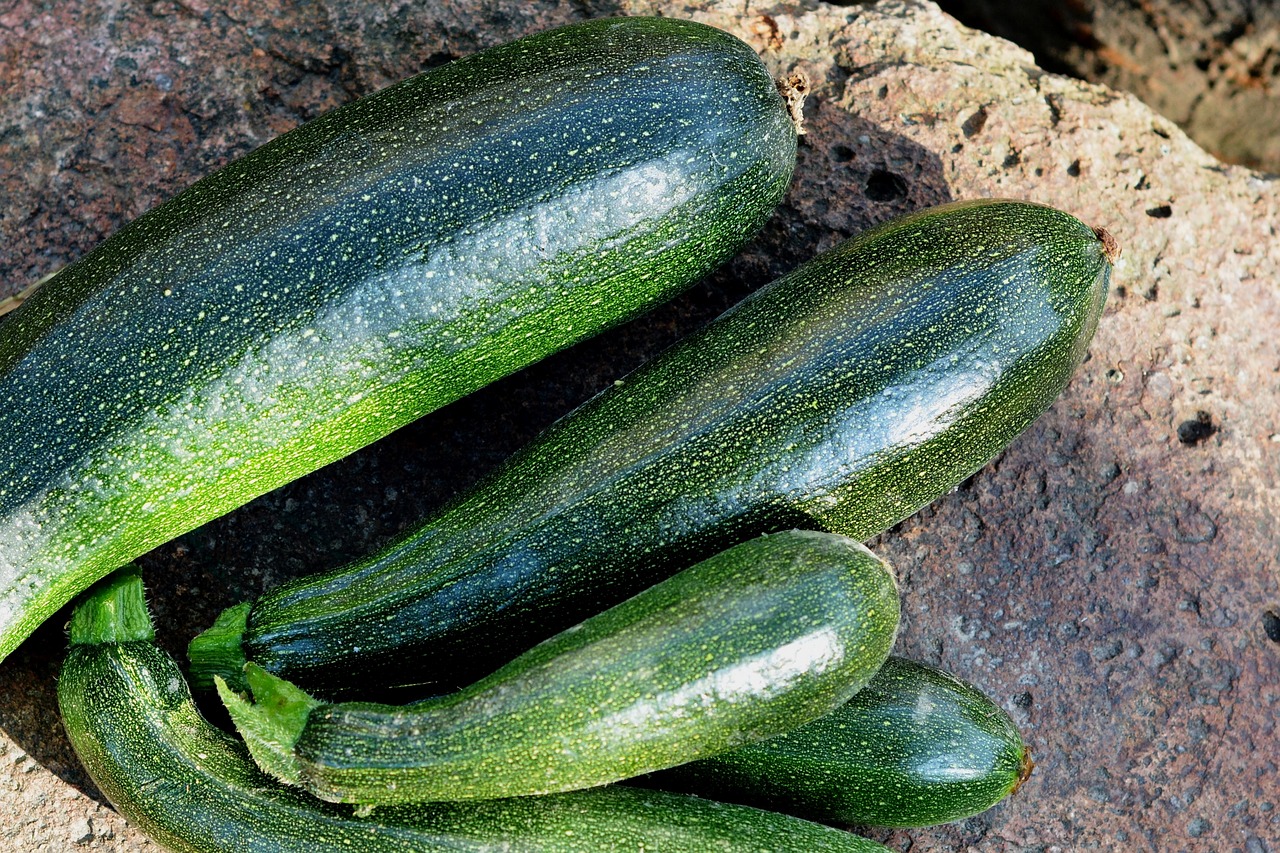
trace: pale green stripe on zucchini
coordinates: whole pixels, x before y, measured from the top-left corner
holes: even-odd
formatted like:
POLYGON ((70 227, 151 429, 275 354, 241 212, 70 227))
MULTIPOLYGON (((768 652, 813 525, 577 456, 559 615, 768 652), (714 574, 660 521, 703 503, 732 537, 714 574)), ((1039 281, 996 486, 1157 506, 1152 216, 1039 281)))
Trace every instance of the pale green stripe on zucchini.
POLYGON ((715 754, 783 732, 838 708, 871 679, 887 657, 896 633, 899 611, 896 582, 890 568, 857 542, 831 533, 789 531, 748 541, 704 561, 534 647, 487 678, 455 694, 405 706, 358 703, 326 704, 250 663, 247 675, 256 705, 218 683, 222 699, 261 768, 326 800, 361 803, 481 799, 559 792, 600 785, 715 754))
POLYGON ((357 817, 351 807, 324 803, 268 778, 253 764, 242 743, 212 726, 201 716, 175 662, 151 642, 152 633, 137 573, 123 572, 90 593, 77 608, 71 624, 72 645, 58 684, 58 699, 67 733, 95 784, 124 818, 171 852, 182 853, 428 853, 432 851, 470 851, 474 853, 706 853, 710 851, 776 853, 887 853, 887 848, 852 834, 784 815, 682 795, 615 787, 543 797, 458 803, 416 804, 375 809, 366 817, 357 817))

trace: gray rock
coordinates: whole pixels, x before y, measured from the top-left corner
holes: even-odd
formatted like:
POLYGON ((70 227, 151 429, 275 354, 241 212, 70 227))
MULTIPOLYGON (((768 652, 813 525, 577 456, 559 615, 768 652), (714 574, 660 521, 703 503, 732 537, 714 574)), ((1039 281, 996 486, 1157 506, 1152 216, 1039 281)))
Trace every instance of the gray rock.
POLYGON ((90 821, 86 818, 78 818, 69 826, 69 836, 73 844, 84 845, 94 839, 94 830, 90 821))

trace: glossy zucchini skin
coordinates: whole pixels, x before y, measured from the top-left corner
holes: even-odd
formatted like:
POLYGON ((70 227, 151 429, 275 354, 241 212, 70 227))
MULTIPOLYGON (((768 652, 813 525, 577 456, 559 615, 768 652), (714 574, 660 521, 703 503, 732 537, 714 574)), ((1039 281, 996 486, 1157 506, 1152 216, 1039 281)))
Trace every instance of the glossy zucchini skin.
POLYGON ((750 536, 794 527, 826 529, 861 540, 876 534, 946 493, 989 461, 1053 402, 1085 353, 1104 305, 1115 242, 1056 209, 1014 201, 985 200, 926 209, 853 238, 754 293, 728 312, 560 420, 478 485, 406 537, 345 568, 289 583, 260 598, 223 636, 192 642, 192 670, 235 678, 243 657, 318 691, 341 692, 345 685, 434 681, 445 690, 485 673, 516 651, 656 581, 663 575, 750 536))
POLYGON ((427 72, 312 120, 220 170, 127 226, 41 287, 0 325, 0 659, 76 592, 145 551, 348 453, 435 408, 670 297, 735 253, 780 201, 794 164, 795 133, 784 102, 759 58, 737 38, 703 25, 669 18, 599 19, 528 37, 427 72))
POLYGON ((864 547, 847 537, 810 531, 789 531, 749 540, 696 565, 543 642, 484 679, 457 693, 407 706, 321 702, 251 664, 247 672, 256 705, 219 684, 221 696, 259 767, 326 800, 369 804, 498 798, 562 792, 605 784, 710 755, 786 731, 838 708, 870 680, 889 654, 898 627, 897 583, 889 567, 864 547))
POLYGON ((1010 717, 976 688, 942 671, 897 657, 890 657, 869 684, 835 712, 784 734, 719 755, 650 775, 644 782, 657 787, 770 808, 826 822, 891 827, 922 827, 959 820, 990 808, 1016 790, 1032 771, 1030 752, 1010 717))
POLYGON ((320 802, 296 789, 282 786, 257 769, 240 741, 221 732, 201 716, 175 662, 151 642, 151 627, 137 574, 121 573, 90 594, 72 618, 72 645, 57 688, 65 728, 95 784, 122 815, 166 849, 180 853, 404 853, 450 850, 540 853, 655 850, 689 853, 723 850, 871 853, 888 849, 858 836, 789 816, 677 794, 615 787, 543 797, 456 803, 418 804, 374 809, 368 817, 356 817, 350 807, 320 802))

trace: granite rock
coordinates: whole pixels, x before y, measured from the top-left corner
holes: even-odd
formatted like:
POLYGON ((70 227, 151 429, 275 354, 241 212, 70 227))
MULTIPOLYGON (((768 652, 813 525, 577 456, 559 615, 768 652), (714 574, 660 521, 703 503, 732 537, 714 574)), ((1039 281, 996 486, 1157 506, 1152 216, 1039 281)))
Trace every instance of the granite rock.
MULTIPOLYGON (((890 0, 869 5, 781 4, 475 0, 368 5, 180 2, 52 4, 16 0, 0 13, 0 299, 80 254, 136 213, 294 124, 421 68, 538 29, 593 15, 657 13, 702 19, 748 39, 779 75, 801 66, 815 83, 794 188, 764 232, 737 260, 674 303, 436 413, 369 448, 182 537, 141 559, 165 646, 175 653, 223 607, 301 573, 334 567, 385 542, 474 480, 557 416, 772 277, 839 239, 911 209, 951 199, 1006 195, 1053 204, 1112 231, 1123 245, 1113 293, 1087 360, 1059 402, 998 458, 955 491, 871 543, 902 575, 904 624, 897 651, 948 669, 984 688, 1015 717, 1033 748, 1039 768, 1015 798, 985 814, 944 828, 872 833, 898 850, 1280 850, 1276 746, 1280 697, 1280 573, 1280 342, 1279 181, 1216 161, 1134 97, 1040 71, 1026 50, 961 26, 928 3, 890 0)), ((53 685, 64 642, 65 612, 41 628, 0 670, 0 850, 156 850, 103 803, 72 755, 57 719, 53 685)))

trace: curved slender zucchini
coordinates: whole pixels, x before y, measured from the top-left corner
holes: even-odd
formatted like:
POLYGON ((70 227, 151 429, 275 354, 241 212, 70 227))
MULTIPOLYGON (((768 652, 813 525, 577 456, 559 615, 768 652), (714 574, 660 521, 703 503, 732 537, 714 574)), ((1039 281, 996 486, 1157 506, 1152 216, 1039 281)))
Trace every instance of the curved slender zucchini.
POLYGON ((204 179, 126 227, 36 291, 0 326, 0 660, 74 593, 138 555, 257 496, 347 454, 445 403, 669 298, 734 253, 780 201, 794 164, 795 133, 783 99, 756 55, 737 38, 703 25, 668 18, 592 20, 519 40, 424 73, 309 122, 204 179))
POLYGON ((217 634, 192 642, 192 669, 236 678, 245 655, 270 671, 333 695, 346 684, 436 679, 446 688, 483 674, 517 650, 749 535, 796 527, 828 529, 861 540, 876 534, 947 492, 990 460, 1052 403, 1083 356, 1103 307, 1115 242, 1058 210, 1016 201, 954 203, 914 214, 853 238, 776 281, 560 420, 488 478, 406 538, 348 567, 284 585, 226 619, 217 634))
POLYGON ((1016 790, 1033 769, 1028 750, 1010 717, 977 689, 942 671, 891 656, 869 684, 835 712, 787 733, 716 756, 650 775, 644 784, 770 808, 828 822, 893 827, 919 827, 955 821, 986 810, 1016 790))
POLYGON ((350 807, 325 803, 272 781, 253 764, 242 743, 208 724, 199 712, 175 662, 154 644, 138 574, 123 572, 93 591, 77 609, 71 625, 72 645, 57 688, 66 731, 96 785, 123 816, 169 850, 186 853, 421 853, 428 851, 538 851, 542 853, 591 853, 648 849, 674 853, 739 850, 851 853, 885 853, 888 848, 851 834, 784 815, 682 795, 617 787, 550 796, 461 803, 417 804, 379 808, 366 817, 357 817, 350 807))
POLYGON ((324 704, 250 663, 247 674, 256 705, 218 683, 221 696, 256 762, 274 776, 330 801, 369 803, 483 799, 551 793, 596 786, 714 754, 785 731, 836 709, 867 683, 887 658, 897 630, 899 608, 894 573, 867 549, 846 537, 809 531, 792 531, 752 539, 698 564, 536 646, 490 676, 455 694, 405 706, 362 703, 324 704))

